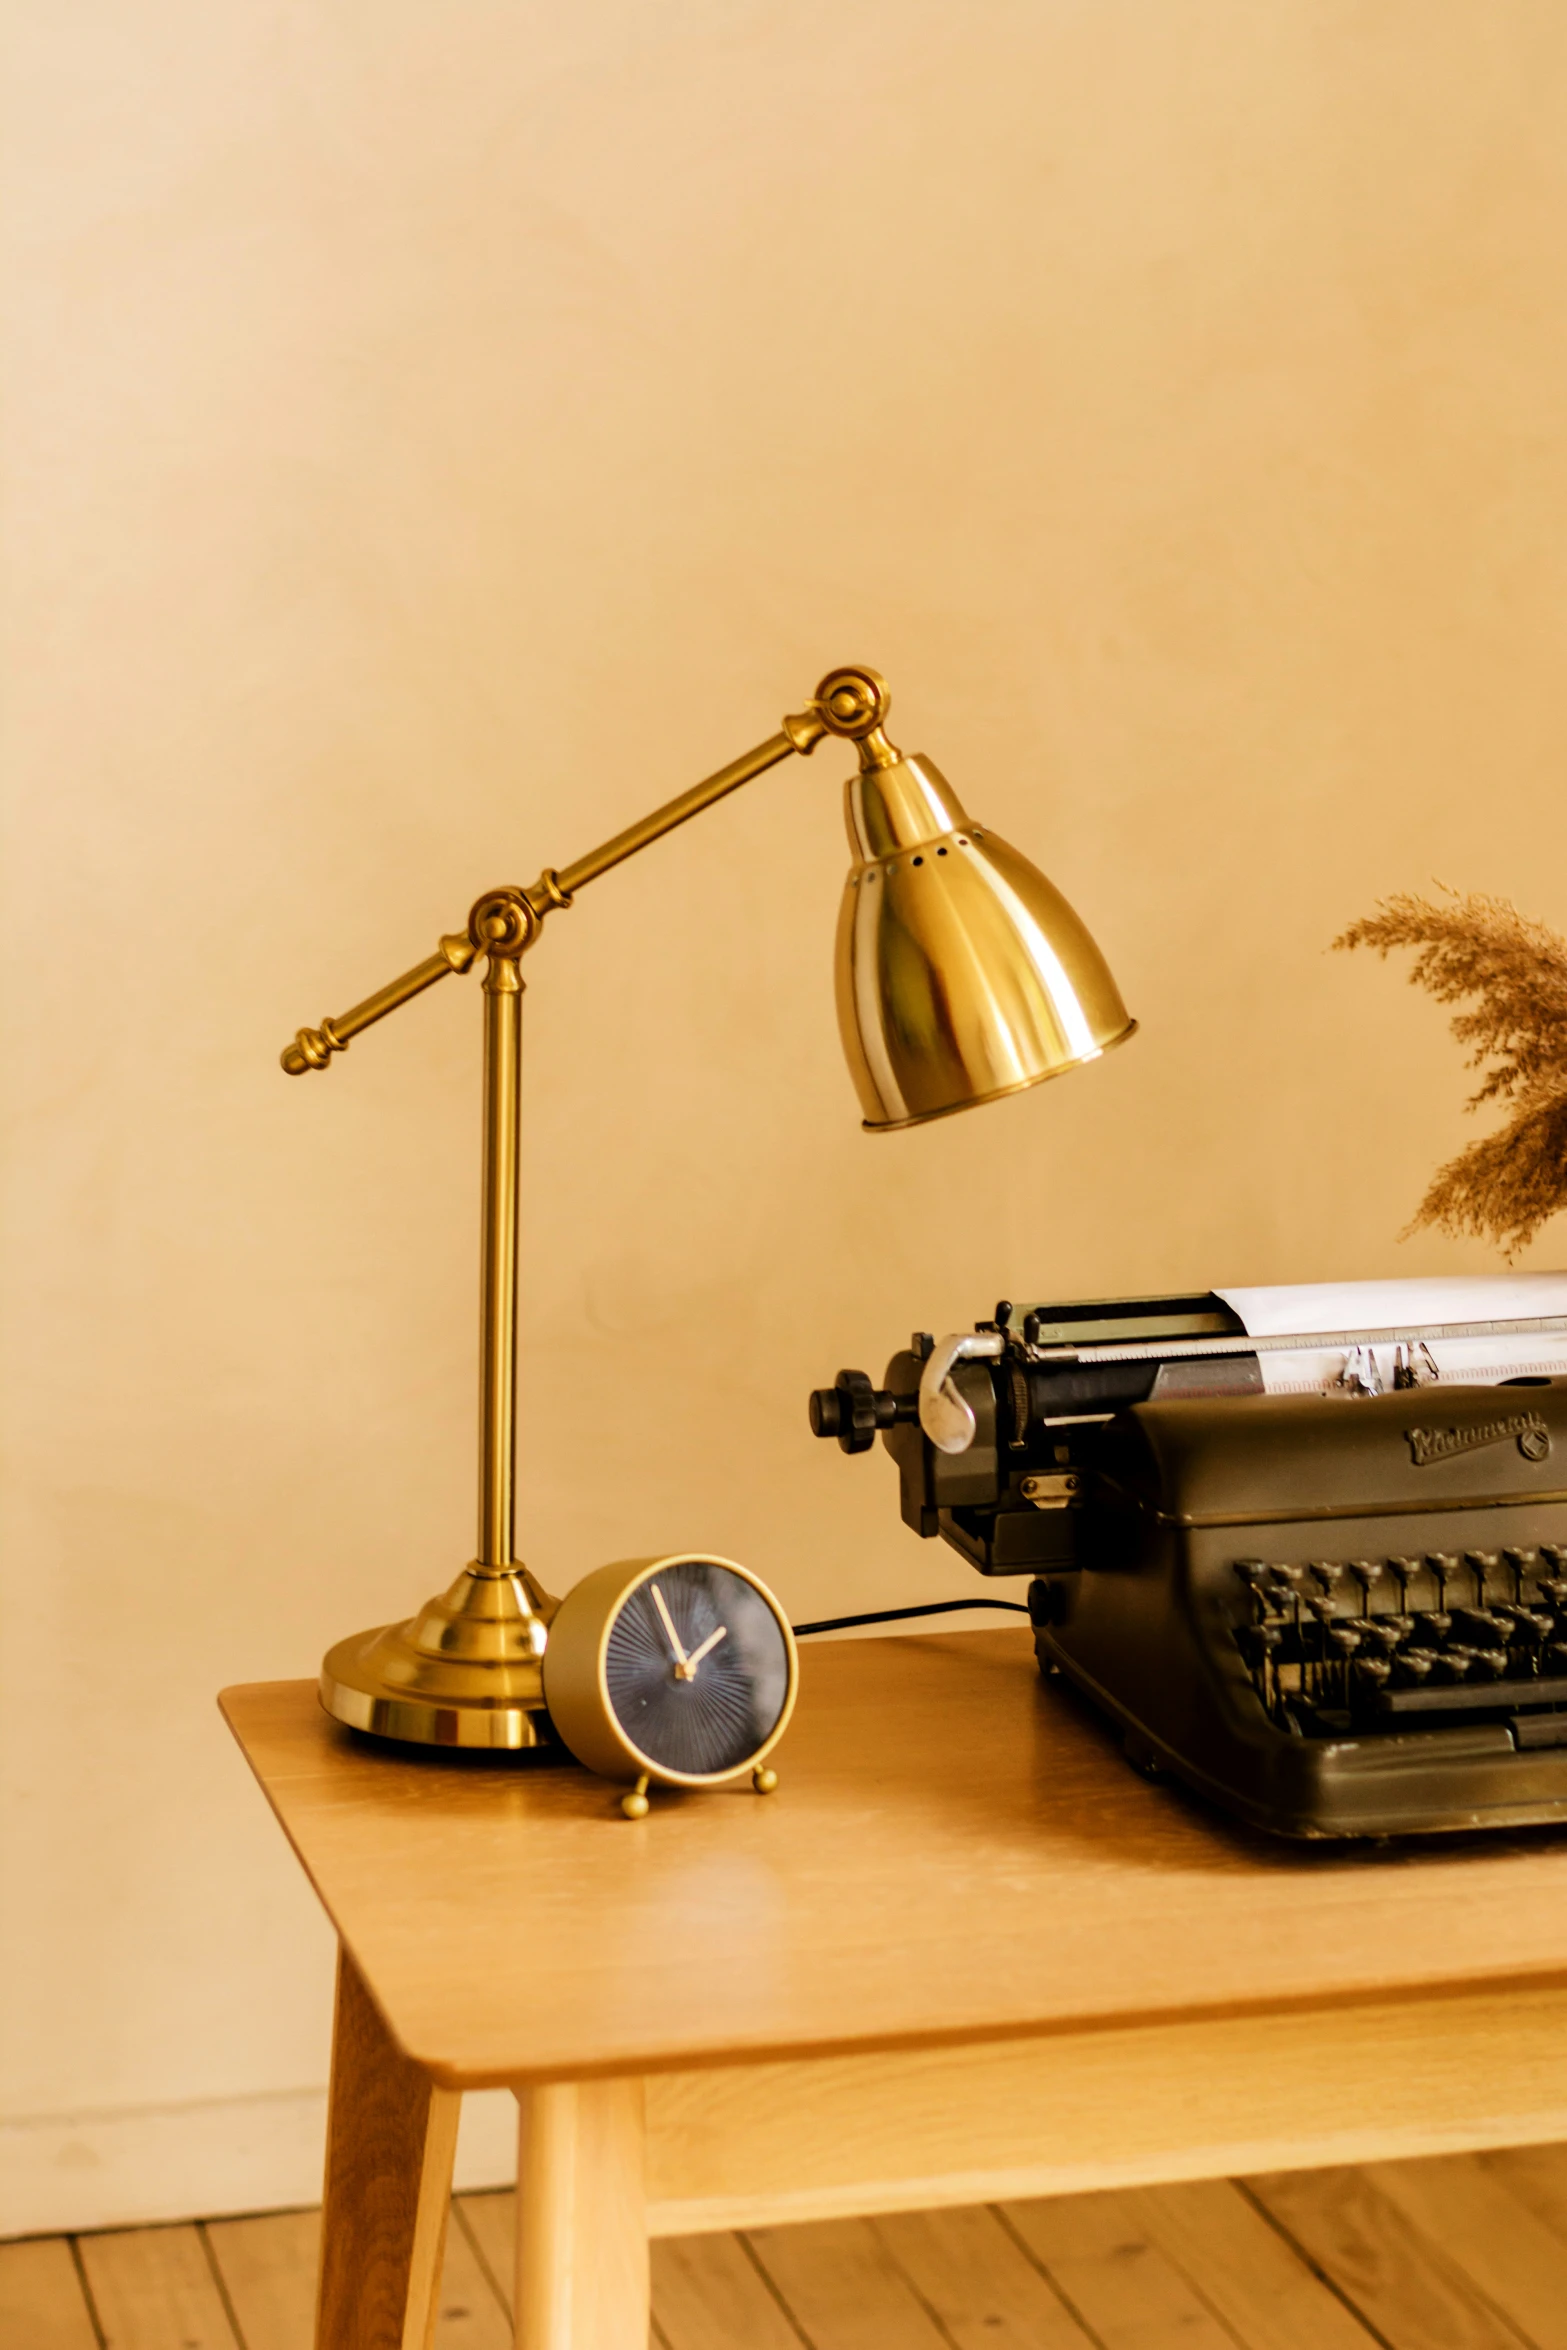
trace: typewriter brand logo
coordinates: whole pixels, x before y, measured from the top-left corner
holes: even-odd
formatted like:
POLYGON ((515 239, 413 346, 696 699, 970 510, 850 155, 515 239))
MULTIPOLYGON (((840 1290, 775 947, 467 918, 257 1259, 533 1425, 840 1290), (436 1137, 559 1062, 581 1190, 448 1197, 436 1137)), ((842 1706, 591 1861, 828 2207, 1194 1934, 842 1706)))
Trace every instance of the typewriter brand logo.
POLYGON ((1536 1412, 1527 1411, 1464 1427, 1452 1426, 1442 1429, 1415 1427, 1404 1430, 1414 1466, 1425 1466, 1491 1445, 1515 1439, 1519 1453, 1530 1462, 1542 1461, 1551 1449, 1549 1428, 1536 1412))

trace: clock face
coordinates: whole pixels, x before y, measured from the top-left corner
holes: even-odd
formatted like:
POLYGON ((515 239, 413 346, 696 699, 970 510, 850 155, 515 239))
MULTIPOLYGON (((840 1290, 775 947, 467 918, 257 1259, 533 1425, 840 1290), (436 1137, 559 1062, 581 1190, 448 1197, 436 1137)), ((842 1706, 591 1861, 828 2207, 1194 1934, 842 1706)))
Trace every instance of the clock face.
POLYGON ((693 1778, 737 1771, 768 1741, 786 1709, 790 1687, 790 1661, 784 1633, 766 1597, 743 1577, 708 1560, 674 1560, 629 1592, 611 1626, 604 1655, 604 1678, 611 1707, 625 1737, 654 1767, 693 1778))

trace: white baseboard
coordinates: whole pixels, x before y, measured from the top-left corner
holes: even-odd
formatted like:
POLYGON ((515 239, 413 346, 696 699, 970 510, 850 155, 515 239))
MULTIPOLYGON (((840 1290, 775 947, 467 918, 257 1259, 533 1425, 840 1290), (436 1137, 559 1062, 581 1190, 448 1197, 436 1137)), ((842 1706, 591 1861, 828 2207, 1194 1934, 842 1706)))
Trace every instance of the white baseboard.
MULTIPOLYGON (((0 2122, 0 2237, 92 2230, 313 2205, 320 2202, 325 2130, 325 2093, 304 2091, 166 2107, 0 2122)), ((516 2105, 509 2091, 473 2093, 464 2100, 455 2181, 462 2190, 508 2185, 516 2176, 516 2105)))

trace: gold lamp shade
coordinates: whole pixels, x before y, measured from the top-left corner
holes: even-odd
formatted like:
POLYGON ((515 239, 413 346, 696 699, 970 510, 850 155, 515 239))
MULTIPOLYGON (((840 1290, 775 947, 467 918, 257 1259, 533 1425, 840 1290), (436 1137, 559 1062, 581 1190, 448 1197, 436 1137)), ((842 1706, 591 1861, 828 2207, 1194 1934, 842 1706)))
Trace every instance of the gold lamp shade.
POLYGON ((1032 864, 996 834, 970 820, 949 784, 926 757, 895 754, 886 763, 865 764, 846 786, 846 817, 854 859, 840 914, 836 954, 838 1012, 846 1055, 871 1131, 907 1127, 1023 1089, 1096 1058, 1135 1030, 1103 956, 1071 906, 1032 864))

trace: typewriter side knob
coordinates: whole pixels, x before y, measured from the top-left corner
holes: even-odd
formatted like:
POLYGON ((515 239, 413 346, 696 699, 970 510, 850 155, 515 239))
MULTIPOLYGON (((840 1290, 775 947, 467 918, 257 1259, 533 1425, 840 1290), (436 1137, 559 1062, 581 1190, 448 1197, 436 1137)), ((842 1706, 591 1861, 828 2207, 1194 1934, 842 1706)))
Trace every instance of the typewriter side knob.
POLYGON ((856 1454, 872 1448, 877 1432, 917 1417, 917 1397, 902 1397, 874 1387, 866 1372, 847 1368, 838 1372, 833 1388, 814 1390, 809 1397, 809 1418, 812 1434, 821 1439, 836 1438, 845 1454, 856 1454))

